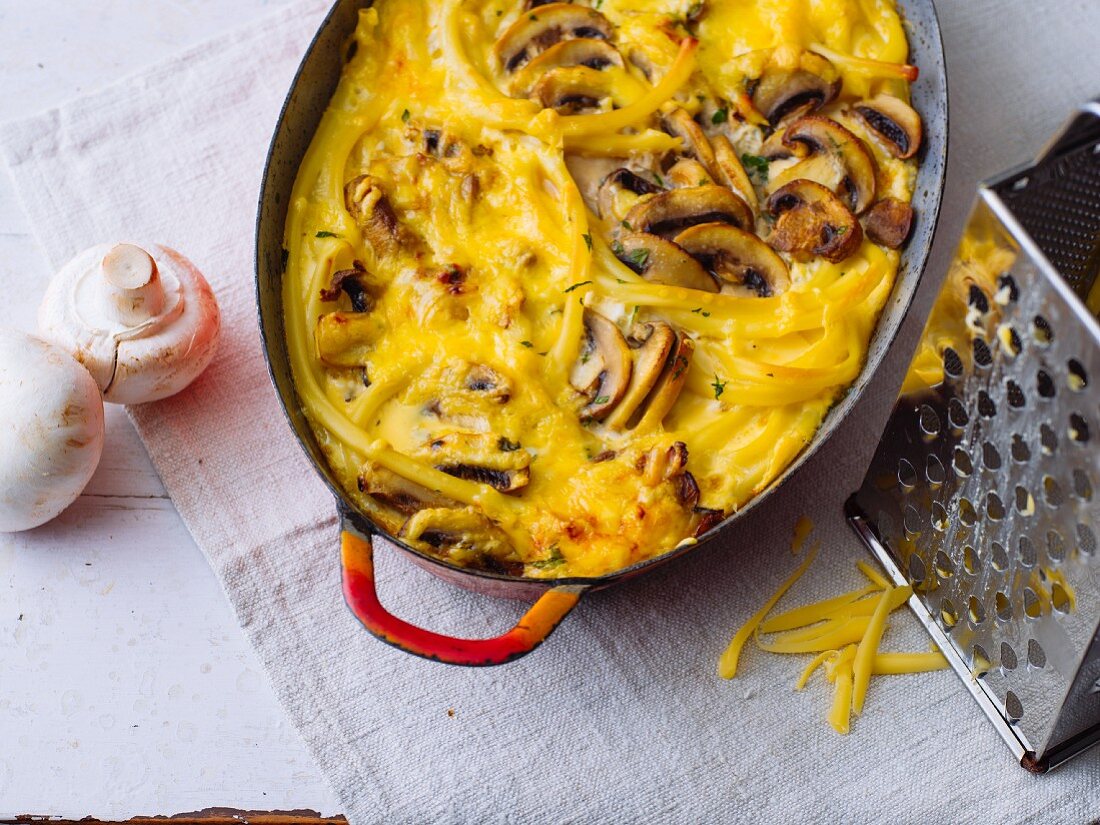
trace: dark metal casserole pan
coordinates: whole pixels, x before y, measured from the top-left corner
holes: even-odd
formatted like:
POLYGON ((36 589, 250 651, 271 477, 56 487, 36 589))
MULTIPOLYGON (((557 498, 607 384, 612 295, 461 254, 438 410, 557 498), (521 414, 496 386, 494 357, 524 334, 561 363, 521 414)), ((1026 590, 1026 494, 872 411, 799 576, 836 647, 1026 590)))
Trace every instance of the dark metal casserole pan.
POLYGON ((896 284, 870 341, 866 363, 847 394, 829 412, 810 444, 770 485, 742 508, 702 535, 697 542, 598 578, 530 579, 456 567, 408 545, 375 524, 346 497, 332 473, 304 415, 292 378, 285 334, 282 281, 284 266, 283 238, 290 194, 301 162, 339 80, 345 57, 344 48, 356 25, 359 10, 370 5, 370 0, 338 0, 324 19, 292 83, 273 136, 263 176, 257 217, 255 261, 259 324, 272 381, 290 425, 313 465, 334 495, 342 526, 343 595, 352 611, 375 637, 409 652, 456 665, 498 665, 531 651, 544 640, 587 590, 605 587, 657 568, 714 540, 749 510, 759 506, 826 441, 857 402, 873 376, 900 327, 916 289, 930 249, 944 183, 947 143, 947 86, 940 30, 932 0, 900 0, 910 47, 910 61, 921 69, 912 90, 914 105, 924 118, 925 137, 912 204, 917 216, 914 232, 902 256, 896 284), (372 536, 384 536, 418 565, 452 583, 490 595, 537 600, 512 630, 494 639, 472 640, 447 637, 406 623, 381 607, 374 586, 372 536))

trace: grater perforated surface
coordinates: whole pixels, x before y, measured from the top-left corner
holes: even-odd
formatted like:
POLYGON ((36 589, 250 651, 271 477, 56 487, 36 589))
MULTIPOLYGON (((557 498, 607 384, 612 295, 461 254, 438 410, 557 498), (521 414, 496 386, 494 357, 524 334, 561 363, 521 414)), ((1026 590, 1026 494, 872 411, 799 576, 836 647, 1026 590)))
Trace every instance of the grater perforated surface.
POLYGON ((1086 291, 1100 264, 1100 120, 1090 114, 1075 120, 1059 144, 1066 153, 1052 155, 983 189, 929 320, 903 388, 863 484, 848 506, 856 527, 896 576, 914 584, 913 606, 1003 734, 1029 768, 1045 771, 1100 735, 1100 517, 1100 328, 1073 291, 1086 291), (1043 251, 1068 270, 1065 280, 1052 269, 1043 251))

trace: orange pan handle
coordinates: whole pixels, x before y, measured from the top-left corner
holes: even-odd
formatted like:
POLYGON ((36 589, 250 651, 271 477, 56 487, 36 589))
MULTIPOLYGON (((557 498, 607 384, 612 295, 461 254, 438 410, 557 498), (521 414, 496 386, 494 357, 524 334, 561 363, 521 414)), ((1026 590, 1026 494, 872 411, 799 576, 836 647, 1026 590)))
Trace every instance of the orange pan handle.
POLYGON ((372 544, 370 538, 344 528, 341 539, 342 577, 344 598, 352 612, 369 632, 381 641, 415 655, 449 664, 468 666, 486 666, 499 665, 517 659, 538 647, 577 604, 586 587, 569 585, 551 588, 538 599, 511 630, 494 638, 474 640, 450 637, 415 626, 389 613, 378 599, 375 583, 372 544))

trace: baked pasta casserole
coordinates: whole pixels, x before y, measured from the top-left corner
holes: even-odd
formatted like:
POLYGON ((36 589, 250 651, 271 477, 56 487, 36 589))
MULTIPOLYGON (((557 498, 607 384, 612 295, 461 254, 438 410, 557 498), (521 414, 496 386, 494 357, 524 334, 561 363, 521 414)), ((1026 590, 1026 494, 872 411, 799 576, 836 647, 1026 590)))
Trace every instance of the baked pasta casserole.
POLYGON ((553 4, 508 0, 379 0, 361 13, 338 87, 298 173, 286 225, 285 321, 297 393, 328 461, 349 496, 373 520, 415 547, 462 566, 531 577, 600 576, 690 542, 766 488, 812 439, 824 416, 860 372, 876 320, 892 288, 908 230, 922 120, 907 101, 913 78, 903 24, 891 0, 603 0, 553 4))

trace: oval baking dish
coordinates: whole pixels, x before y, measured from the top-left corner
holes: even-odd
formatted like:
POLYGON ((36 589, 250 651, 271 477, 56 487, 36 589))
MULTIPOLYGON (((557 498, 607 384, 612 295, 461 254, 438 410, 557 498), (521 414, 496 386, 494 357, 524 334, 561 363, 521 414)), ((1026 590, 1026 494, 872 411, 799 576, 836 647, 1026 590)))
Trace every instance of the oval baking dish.
POLYGON ((746 511, 760 504, 808 459, 835 430, 865 390, 899 328, 914 293, 927 258, 938 213, 946 163, 947 89, 939 27, 931 0, 902 1, 912 63, 920 67, 920 77, 910 88, 914 107, 923 115, 925 132, 912 202, 917 218, 913 233, 901 256, 897 279, 872 336, 864 366, 846 394, 831 408, 809 445, 765 488, 739 510, 701 534, 695 542, 683 543, 665 553, 599 577, 535 579, 456 566, 413 546, 386 530, 351 501, 329 466, 305 414, 293 380, 284 319, 283 279, 286 263, 284 235, 290 198, 297 172, 339 80, 345 60, 344 48, 355 28, 360 10, 371 5, 363 0, 339 0, 324 20, 294 79, 274 133, 261 186, 256 235, 256 276, 260 327, 272 380, 289 422, 309 458, 334 495, 342 523, 341 552, 344 596, 351 610, 374 636, 411 653, 453 664, 494 666, 534 650, 589 589, 604 587, 651 570, 713 540, 746 511), (386 612, 377 598, 374 581, 372 537, 384 536, 417 564, 449 582, 490 595, 537 600, 512 630, 494 639, 472 640, 448 637, 412 625, 386 612))

